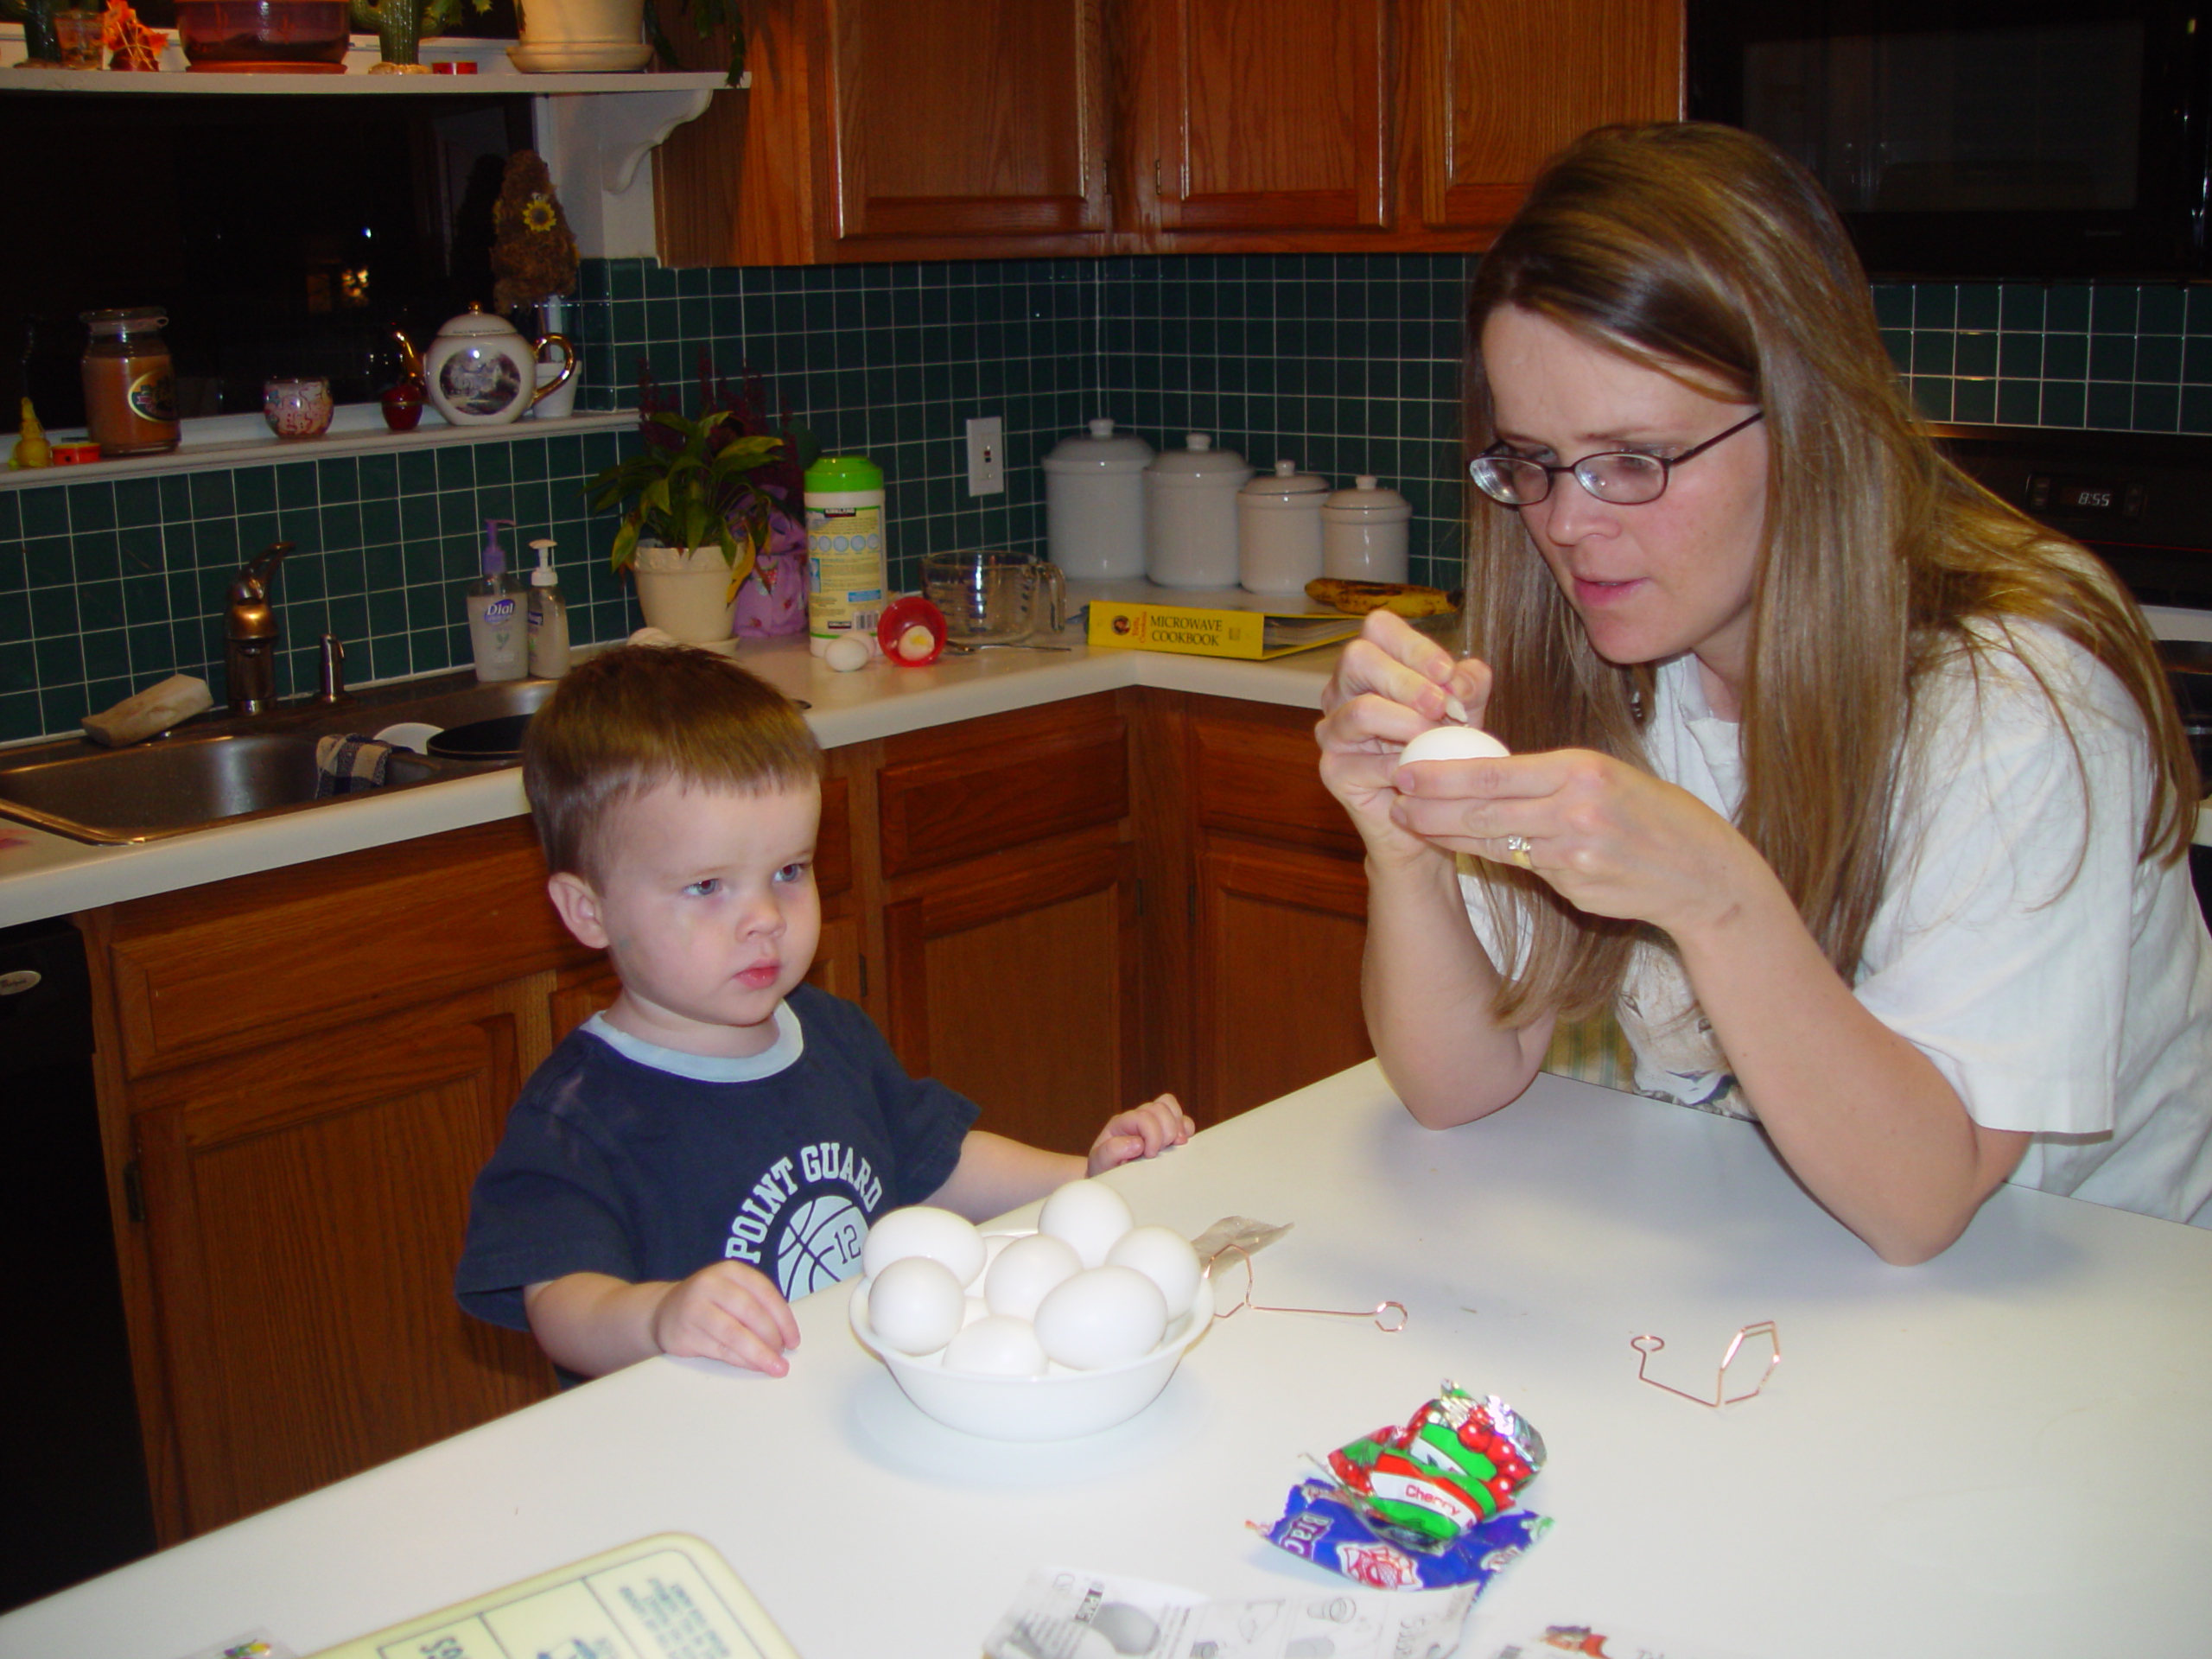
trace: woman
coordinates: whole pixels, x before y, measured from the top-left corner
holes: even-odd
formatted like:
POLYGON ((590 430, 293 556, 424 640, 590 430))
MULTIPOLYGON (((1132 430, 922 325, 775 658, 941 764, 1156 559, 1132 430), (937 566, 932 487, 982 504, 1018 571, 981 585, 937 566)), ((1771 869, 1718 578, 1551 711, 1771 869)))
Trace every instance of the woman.
POLYGON ((1819 187, 1764 141, 1719 126, 1663 125, 1596 130, 1556 157, 1478 270, 1470 304, 1467 415, 1478 486, 1468 569, 1469 656, 1460 660, 1392 617, 1372 618, 1325 695, 1321 773, 1364 838, 1371 899, 1363 1001, 1377 1055, 1416 1119, 1442 1128, 1497 1110, 1531 1081, 1557 1019, 1612 1004, 1637 1053, 1639 1089, 1758 1119, 1801 1183, 1888 1262, 1920 1262, 1944 1249, 2005 1179, 2178 1219, 2212 1223, 2212 950, 2186 875, 2197 779, 2141 615, 2093 558, 1983 493, 1918 435, 1878 334, 1866 280, 1819 187), (1399 747, 1446 715, 1447 693, 1514 752, 1510 760, 1399 764, 1399 747))

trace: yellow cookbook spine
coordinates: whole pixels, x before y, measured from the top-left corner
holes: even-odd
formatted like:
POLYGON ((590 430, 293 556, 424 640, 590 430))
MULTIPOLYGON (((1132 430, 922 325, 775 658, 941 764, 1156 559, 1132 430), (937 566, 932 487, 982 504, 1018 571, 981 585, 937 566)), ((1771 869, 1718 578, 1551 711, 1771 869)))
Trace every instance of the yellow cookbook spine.
POLYGON ((1088 641, 1092 646, 1141 649, 1256 660, 1267 653, 1266 617, 1262 613, 1142 603, 1093 601, 1089 607, 1088 641))

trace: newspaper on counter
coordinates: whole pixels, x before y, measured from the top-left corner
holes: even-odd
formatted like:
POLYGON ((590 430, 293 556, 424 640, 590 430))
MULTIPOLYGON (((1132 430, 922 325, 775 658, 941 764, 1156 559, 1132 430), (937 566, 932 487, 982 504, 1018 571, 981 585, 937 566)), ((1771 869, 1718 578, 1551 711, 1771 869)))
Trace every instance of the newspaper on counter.
POLYGON ((1394 1593, 1323 1586, 1287 1589, 1281 1595, 1242 1600, 1212 1600, 1196 1592, 1131 1578, 1048 1567, 1034 1572, 984 1643, 989 1659, 1117 1659, 1121 1655, 1154 1659, 1299 1659, 1324 1652, 1334 1659, 1443 1659, 1457 1651, 1475 1587, 1394 1593))

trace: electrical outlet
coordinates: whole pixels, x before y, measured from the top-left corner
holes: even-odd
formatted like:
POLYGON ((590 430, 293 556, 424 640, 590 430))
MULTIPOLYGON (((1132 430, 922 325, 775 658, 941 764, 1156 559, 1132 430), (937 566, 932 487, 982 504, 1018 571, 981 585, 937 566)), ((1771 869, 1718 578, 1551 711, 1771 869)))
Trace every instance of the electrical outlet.
POLYGON ((970 417, 966 423, 969 493, 973 496, 1003 493, 1002 423, 1000 416, 970 417))

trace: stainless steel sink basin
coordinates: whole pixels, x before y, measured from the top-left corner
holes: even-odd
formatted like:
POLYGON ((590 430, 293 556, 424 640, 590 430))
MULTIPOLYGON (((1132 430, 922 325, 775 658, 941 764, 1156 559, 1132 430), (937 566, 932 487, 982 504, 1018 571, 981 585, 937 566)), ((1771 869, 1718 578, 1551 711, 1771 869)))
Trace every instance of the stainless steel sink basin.
MULTIPOLYGON (((0 816, 90 842, 115 845, 150 841, 225 823, 343 804, 362 796, 315 797, 317 740, 333 733, 372 734, 395 724, 417 722, 447 728, 499 716, 531 714, 551 695, 555 683, 538 679, 483 685, 465 674, 372 689, 335 707, 302 703, 251 718, 203 718, 150 742, 112 751, 79 739, 0 752, 0 816)), ((420 756, 400 750, 391 755, 382 794, 514 763, 474 764, 420 756)))

